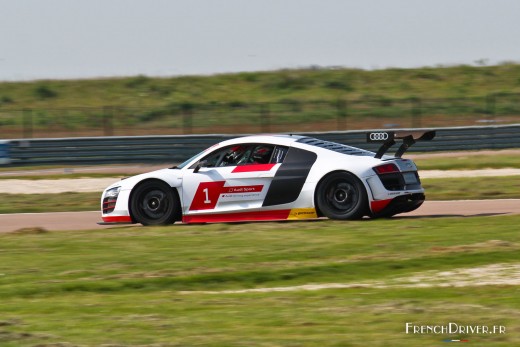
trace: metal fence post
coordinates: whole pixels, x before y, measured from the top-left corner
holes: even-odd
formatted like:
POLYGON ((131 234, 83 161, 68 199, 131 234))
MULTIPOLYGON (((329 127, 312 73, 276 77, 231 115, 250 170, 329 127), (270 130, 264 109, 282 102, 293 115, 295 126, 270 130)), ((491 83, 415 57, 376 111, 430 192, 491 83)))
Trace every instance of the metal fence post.
POLYGON ((336 103, 337 113, 337 130, 347 130, 347 105, 346 100, 338 99, 336 103))
POLYGON ((496 113, 496 96, 493 94, 488 94, 485 100, 486 104, 486 112, 489 118, 492 122, 494 122, 496 113))
POLYGON ((270 133, 271 131, 270 116, 270 111, 269 104, 263 104, 262 103, 260 112, 261 124, 261 132, 264 133, 270 133))
POLYGON ((193 111, 194 105, 190 103, 183 103, 181 106, 182 113, 183 119, 183 134, 192 134, 193 130, 193 111))
POLYGON ((32 138, 33 136, 33 117, 32 110, 30 109, 24 109, 23 112, 23 138, 32 138))
MULTIPOLYGON (((495 124, 496 106, 496 97, 494 94, 490 94, 486 96, 486 112, 488 116, 490 123, 491 124, 495 124)), ((493 137, 495 136, 495 132, 494 127, 491 131, 493 137)), ((494 142, 492 146, 494 150, 496 148, 496 144, 494 142)))
POLYGON ((412 116, 411 123, 411 127, 414 128, 419 128, 422 126, 422 122, 421 115, 422 117, 421 108, 422 106, 421 99, 417 97, 414 97, 410 99, 411 103, 411 118, 412 116))
POLYGON ((103 110, 103 130, 104 136, 112 136, 114 135, 113 130, 114 129, 113 125, 114 111, 113 107, 104 107, 103 110))

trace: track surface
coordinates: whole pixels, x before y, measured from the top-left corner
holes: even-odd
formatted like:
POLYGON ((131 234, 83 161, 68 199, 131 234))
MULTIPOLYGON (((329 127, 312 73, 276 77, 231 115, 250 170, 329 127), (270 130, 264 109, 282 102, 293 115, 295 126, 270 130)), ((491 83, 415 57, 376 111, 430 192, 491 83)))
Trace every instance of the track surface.
MULTIPOLYGON (((102 226, 95 224, 101 220, 99 211, 89 211, 87 212, 74 212, 40 213, 6 214, 0 215, 0 232, 11 232, 26 228, 42 228, 46 230, 90 230, 112 228, 120 226, 102 226)), ((394 218, 409 218, 424 217, 428 218, 443 217, 458 217, 487 216, 507 214, 520 214, 520 199, 508 199, 506 200, 469 200, 447 201, 426 201, 418 210, 406 214, 402 214, 394 218)))

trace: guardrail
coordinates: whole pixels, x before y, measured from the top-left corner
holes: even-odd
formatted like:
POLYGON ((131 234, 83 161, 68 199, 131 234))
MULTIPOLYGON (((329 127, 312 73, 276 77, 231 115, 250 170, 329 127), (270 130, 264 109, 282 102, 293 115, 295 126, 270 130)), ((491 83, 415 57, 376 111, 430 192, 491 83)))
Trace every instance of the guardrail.
MULTIPOLYGON (((113 137, 65 138, 33 139, 18 139, 8 140, 9 145, 8 158, 11 166, 46 165, 111 164, 138 163, 179 163, 183 161, 215 143, 239 136, 237 135, 178 135, 174 136, 135 136, 113 137)), ((438 128, 436 137, 433 141, 425 142, 419 142, 411 148, 409 152, 423 152, 520 148, 520 124, 505 126, 478 126, 472 127, 438 128)), ((297 134, 312 136, 318 138, 376 151, 379 145, 366 143, 366 137, 367 129, 363 131, 354 131, 303 133, 297 134)))

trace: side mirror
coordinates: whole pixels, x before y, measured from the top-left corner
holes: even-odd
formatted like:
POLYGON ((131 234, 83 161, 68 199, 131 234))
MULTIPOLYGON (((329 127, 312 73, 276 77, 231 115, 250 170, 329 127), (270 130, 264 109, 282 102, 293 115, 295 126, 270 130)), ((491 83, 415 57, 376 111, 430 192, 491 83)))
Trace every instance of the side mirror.
POLYGON ((193 173, 198 173, 200 169, 206 165, 207 163, 207 161, 205 160, 198 162, 195 167, 193 173))

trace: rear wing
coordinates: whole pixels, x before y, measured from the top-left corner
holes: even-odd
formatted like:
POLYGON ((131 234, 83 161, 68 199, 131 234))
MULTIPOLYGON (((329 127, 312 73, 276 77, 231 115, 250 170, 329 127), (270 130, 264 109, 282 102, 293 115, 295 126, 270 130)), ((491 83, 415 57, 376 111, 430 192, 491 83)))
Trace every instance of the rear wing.
POLYGON ((433 130, 425 131, 418 130, 420 131, 376 131, 367 133, 367 142, 372 143, 383 143, 375 154, 375 158, 381 159, 384 154, 395 144, 397 139, 402 139, 403 142, 394 155, 395 157, 399 158, 414 144, 418 141, 427 141, 432 140, 435 136, 437 132, 433 130))

